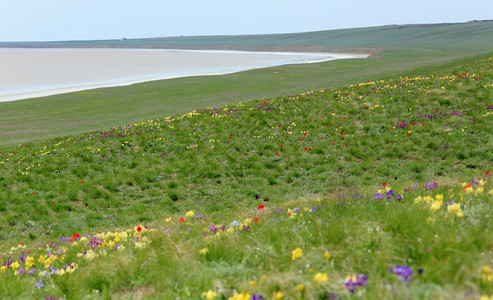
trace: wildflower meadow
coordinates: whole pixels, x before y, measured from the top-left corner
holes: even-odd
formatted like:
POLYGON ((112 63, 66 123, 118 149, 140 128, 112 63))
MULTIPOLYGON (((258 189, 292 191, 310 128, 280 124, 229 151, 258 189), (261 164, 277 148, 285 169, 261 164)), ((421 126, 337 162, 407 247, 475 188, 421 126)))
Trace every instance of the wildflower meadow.
POLYGON ((5 299, 399 299, 491 299, 493 295, 493 179, 493 56, 483 57, 425 74, 402 75, 386 80, 368 80, 339 87, 194 110, 186 113, 41 141, 0 148, 0 296, 5 299))

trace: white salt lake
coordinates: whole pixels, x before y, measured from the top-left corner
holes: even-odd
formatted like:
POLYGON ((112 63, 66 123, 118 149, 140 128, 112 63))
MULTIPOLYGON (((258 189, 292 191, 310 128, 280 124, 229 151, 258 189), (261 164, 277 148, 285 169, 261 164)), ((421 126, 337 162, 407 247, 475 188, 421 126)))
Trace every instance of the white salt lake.
POLYGON ((363 54, 303 53, 228 51, 192 50, 140 49, 72 49, 59 48, 37 49, 0 48, 0 102, 19 100, 65 93, 97 88, 127 85, 149 81, 182 77, 204 75, 220 75, 253 69, 270 67, 291 64, 314 63, 337 59, 356 58, 364 58, 368 56, 363 54))

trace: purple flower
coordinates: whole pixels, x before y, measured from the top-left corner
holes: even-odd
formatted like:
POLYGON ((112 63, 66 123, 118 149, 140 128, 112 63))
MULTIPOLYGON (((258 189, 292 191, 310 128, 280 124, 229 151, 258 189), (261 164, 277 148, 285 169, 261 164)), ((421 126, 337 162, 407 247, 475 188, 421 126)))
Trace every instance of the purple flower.
POLYGON ((43 289, 44 288, 44 284, 42 279, 41 279, 37 281, 35 285, 35 288, 39 289, 43 289))
POLYGON ((301 208, 297 207, 292 210, 297 213, 298 211, 299 213, 300 209, 301 208))
POLYGON ((429 182, 424 185, 424 186, 426 190, 430 189, 434 189, 438 187, 438 182, 434 181, 433 183, 429 183, 429 182))
POLYGON ((398 280, 402 282, 403 283, 410 283, 411 279, 412 281, 412 276, 413 272, 411 268, 408 267, 408 265, 403 266, 397 265, 395 268, 391 269, 389 269, 389 272, 396 274, 398 276, 398 280))
POLYGON ((29 275, 34 275, 36 273, 36 269, 35 268, 31 268, 28 272, 29 275))
POLYGON ((375 200, 381 200, 383 199, 383 195, 379 193, 374 194, 373 196, 375 200))
POLYGON ((13 262, 12 260, 9 260, 2 265, 9 267, 13 262))
POLYGON ((418 188, 418 186, 419 185, 415 184, 413 186, 409 188, 405 188, 404 191, 404 192, 408 192, 414 190, 418 188))
POLYGON ((389 190, 385 192, 387 199, 389 199, 395 196, 395 195, 392 189, 389 190))
POLYGON ((368 278, 367 275, 363 274, 359 274, 359 275, 348 276, 345 281, 344 285, 347 287, 351 294, 353 294, 355 290, 356 286, 366 286, 368 278))
POLYGON ((212 225, 208 227, 210 231, 211 234, 216 234, 218 230, 218 229, 213 223, 212 225))
POLYGON ((20 275, 24 275, 26 272, 26 270, 22 267, 21 266, 18 272, 20 275))
POLYGON ((262 300, 264 299, 262 295, 260 294, 253 294, 251 300, 262 300))

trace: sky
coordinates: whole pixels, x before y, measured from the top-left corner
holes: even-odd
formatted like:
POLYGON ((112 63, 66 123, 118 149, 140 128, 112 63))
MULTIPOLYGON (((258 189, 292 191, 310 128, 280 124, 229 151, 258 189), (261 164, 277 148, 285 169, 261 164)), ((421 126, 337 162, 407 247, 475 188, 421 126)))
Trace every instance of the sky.
POLYGON ((229 35, 307 32, 312 31, 376 26, 396 24, 451 23, 493 19, 493 0, 468 1, 464 0, 415 0, 411 1, 381 0, 245 0, 55 0, 0 0, 0 41, 52 41, 163 37, 172 36, 229 35))

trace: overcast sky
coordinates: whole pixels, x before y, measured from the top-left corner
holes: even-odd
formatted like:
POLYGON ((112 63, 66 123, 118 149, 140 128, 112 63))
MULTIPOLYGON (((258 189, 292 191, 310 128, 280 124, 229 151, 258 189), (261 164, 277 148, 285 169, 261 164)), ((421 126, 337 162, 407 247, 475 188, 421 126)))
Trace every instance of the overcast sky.
POLYGON ((493 0, 414 0, 410 1, 382 0, 282 0, 178 0, 174 1, 162 0, 0 0, 0 41, 42 41, 135 38, 173 36, 258 34, 271 33, 285 33, 376 26, 392 24, 411 24, 464 22, 475 19, 493 19, 493 0))

